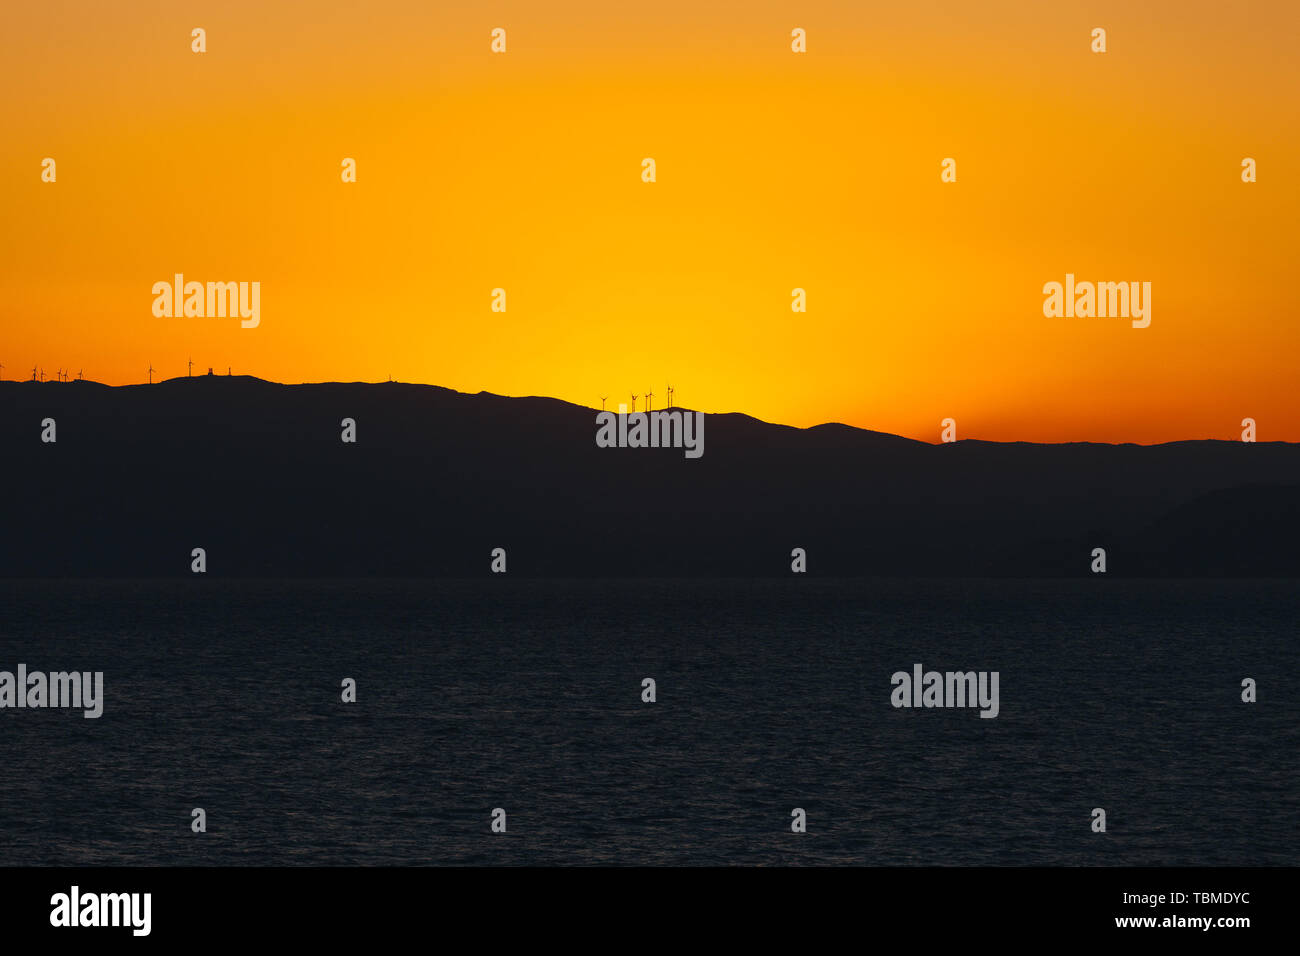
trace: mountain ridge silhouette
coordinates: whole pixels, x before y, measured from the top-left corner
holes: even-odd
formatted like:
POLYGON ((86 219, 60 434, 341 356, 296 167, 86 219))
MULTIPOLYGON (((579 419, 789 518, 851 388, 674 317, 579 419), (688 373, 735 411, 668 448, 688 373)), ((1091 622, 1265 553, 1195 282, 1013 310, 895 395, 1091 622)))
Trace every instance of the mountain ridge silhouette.
POLYGON ((1300 444, 1189 439, 1152 445, 962 441, 941 445, 831 422, 805 428, 769 423, 738 412, 705 414, 704 457, 686 460, 681 449, 597 448, 595 409, 544 396, 512 397, 400 382, 279 384, 250 376, 200 375, 145 385, 111 386, 93 382, 0 382, 0 483, 11 506, 0 574, 7 577, 188 576, 192 548, 206 549, 209 576, 477 576, 488 573, 492 548, 506 548, 508 574, 554 576, 788 575, 793 547, 807 549, 809 574, 833 576, 1292 576, 1300 574, 1300 444), (1106 548, 1107 574, 1091 575, 1092 548, 1106 548), (342 418, 356 419, 357 443, 340 441, 342 418), (41 421, 56 420, 57 443, 41 442, 41 421))

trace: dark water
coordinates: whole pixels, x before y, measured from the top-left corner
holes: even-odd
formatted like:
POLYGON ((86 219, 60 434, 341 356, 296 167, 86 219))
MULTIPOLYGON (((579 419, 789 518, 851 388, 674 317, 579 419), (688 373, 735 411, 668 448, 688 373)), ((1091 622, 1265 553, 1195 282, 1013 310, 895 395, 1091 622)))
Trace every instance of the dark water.
POLYGON ((214 579, 170 582, 0 582, 0 670, 104 670, 105 716, 87 721, 78 710, 0 710, 0 864, 660 864, 1300 864, 1298 585, 1294 582, 1047 581, 442 581, 236 582, 214 579), (893 709, 889 675, 919 662, 937 670, 999 670, 1000 717, 980 720, 975 709, 893 709), (1241 703, 1240 680, 1258 680, 1259 703, 1241 703), (808 833, 790 833, 791 808, 807 810, 808 833), (191 808, 207 810, 208 833, 190 832, 191 808), (358 703, 340 702, 342 678, 357 679, 358 703), (1091 808, 1107 809, 1107 833, 1090 832, 1091 808), (488 831, 492 808, 507 810, 507 833, 488 831), (657 703, 640 702, 642 677, 657 680, 657 703))

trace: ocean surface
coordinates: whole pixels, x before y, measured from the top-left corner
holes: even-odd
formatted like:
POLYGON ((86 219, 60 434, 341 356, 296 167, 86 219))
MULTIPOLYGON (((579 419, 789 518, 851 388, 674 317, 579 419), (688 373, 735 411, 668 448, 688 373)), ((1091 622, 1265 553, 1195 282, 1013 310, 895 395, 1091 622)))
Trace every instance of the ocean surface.
POLYGON ((104 716, 85 720, 80 710, 0 709, 0 865, 380 864, 1293 865, 1300 863, 1300 588, 1295 581, 1007 580, 527 580, 492 580, 170 581, 0 581, 0 671, 104 671, 104 716), (891 675, 919 663, 927 670, 999 671, 999 716, 981 720, 978 709, 893 708, 891 675), (1241 702, 1241 680, 1257 680, 1258 703, 1241 702), (807 811, 807 833, 791 833, 792 809, 807 811), (191 810, 206 810, 207 833, 191 833, 191 810), (1092 808, 1106 809, 1106 833, 1091 832, 1092 808), (490 832, 492 809, 506 810, 506 833, 490 832), (357 702, 341 702, 343 678, 356 679, 357 702), (656 681, 657 702, 641 702, 645 677, 656 681))

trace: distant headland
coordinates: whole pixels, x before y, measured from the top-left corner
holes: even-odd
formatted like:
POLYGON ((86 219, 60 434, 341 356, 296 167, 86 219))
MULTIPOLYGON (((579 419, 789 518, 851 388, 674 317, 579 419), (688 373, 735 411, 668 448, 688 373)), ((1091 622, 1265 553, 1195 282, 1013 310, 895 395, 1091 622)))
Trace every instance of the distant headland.
POLYGON ((1300 445, 1278 442, 1185 441, 1154 445, 996 443, 972 440, 933 444, 837 424, 800 428, 765 423, 742 414, 708 414, 708 453, 692 459, 671 448, 633 448, 596 442, 598 410, 548 398, 467 394, 431 385, 347 383, 284 385, 219 371, 142 386, 108 386, 73 378, 65 382, 0 382, 0 473, 9 508, 0 574, 9 577, 195 576, 192 553, 202 550, 206 575, 233 576, 530 576, 928 576, 1296 576, 1300 562, 1300 445))

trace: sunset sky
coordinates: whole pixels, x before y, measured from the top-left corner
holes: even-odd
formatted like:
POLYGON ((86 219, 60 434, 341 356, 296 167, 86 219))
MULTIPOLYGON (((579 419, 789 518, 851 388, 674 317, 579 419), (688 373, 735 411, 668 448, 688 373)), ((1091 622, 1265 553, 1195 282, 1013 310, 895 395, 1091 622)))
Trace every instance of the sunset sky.
POLYGON ((1296 235, 1300 214, 1300 4, 1165 2, 734 2, 360 3, 239 0, 105 4, 48 0, 0 12, 0 360, 6 380, 63 367, 114 385, 185 374, 186 361, 285 382, 395 379, 511 395, 548 395, 597 407, 672 384, 681 405, 804 426, 834 420, 936 442, 943 417, 956 418, 960 439, 1143 441, 1239 437, 1244 416, 1257 419, 1259 440, 1300 441, 1296 235), (1081 280, 1152 282, 1152 325, 1139 330, 1122 318, 1044 318, 1042 286, 1070 272, 1081 280), (197 281, 260 281, 261 326, 242 330, 238 319, 154 317, 152 284, 180 272, 197 281), (1090 52, 1092 28, 1106 28, 1108 53, 1090 52), (790 52, 792 28, 807 30, 808 53, 790 52), (490 52, 492 28, 507 30, 507 54, 490 52), (1258 183, 1241 182, 1242 158, 1258 161, 1258 183), (807 290, 807 314, 790 311, 792 288, 807 290), (357 183, 340 181, 342 158, 357 159, 357 183), (942 158, 957 160, 957 183, 940 182, 942 158), (207 53, 191 53, 192 28, 207 30, 207 53), (57 183, 41 182, 42 158, 57 160, 57 183), (641 182, 642 158, 655 158, 658 182, 641 182), (490 311, 495 287, 507 290, 508 312, 490 311))

